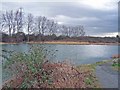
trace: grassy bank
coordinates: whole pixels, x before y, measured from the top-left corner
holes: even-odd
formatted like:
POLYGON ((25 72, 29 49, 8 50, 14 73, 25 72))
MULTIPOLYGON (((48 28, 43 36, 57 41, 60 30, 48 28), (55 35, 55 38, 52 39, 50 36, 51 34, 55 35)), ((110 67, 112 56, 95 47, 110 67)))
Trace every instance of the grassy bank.
MULTIPOLYGON (((54 52, 51 52, 47 50, 43 47, 39 47, 35 46, 37 47, 31 47, 29 53, 19 53, 13 52, 10 56, 9 58, 5 57, 8 61, 3 66, 3 68, 7 69, 11 72, 13 73, 13 77, 3 83, 3 87, 6 88, 11 88, 9 87, 18 88, 67 88, 100 88, 101 86, 98 81, 95 74, 95 70, 97 65, 101 65, 111 61, 112 60, 101 61, 103 62, 98 62, 94 64, 89 64, 77 66, 72 65, 67 62, 63 62, 55 63, 47 61, 46 58, 48 54, 53 55, 54 52)), ((6 52, 5 50, 4 52, 6 52)))
POLYGON ((48 88, 67 88, 65 87, 70 88, 102 88, 102 87, 99 82, 97 78, 96 77, 95 72, 96 66, 104 64, 113 61, 111 60, 105 60, 105 61, 94 63, 96 64, 87 64, 78 66, 74 66, 70 64, 66 63, 68 62, 54 63, 50 63, 48 62, 43 64, 43 67, 42 67, 44 71, 40 71, 44 73, 45 74, 37 74, 37 72, 34 76, 34 74, 31 74, 31 76, 27 75, 28 76, 30 77, 26 77, 25 78, 26 74, 25 76, 24 74, 20 76, 20 75, 11 79, 12 80, 7 81, 5 85, 8 87, 9 86, 13 87, 17 87, 21 88, 22 86, 22 88, 27 87, 32 88, 30 87, 38 88, 42 88, 40 87, 45 88, 45 87, 48 88), (32 77, 37 77, 37 81, 32 80, 32 77), (26 80, 27 79, 26 83, 24 80, 26 80), (29 83, 32 82, 31 84, 29 83), (29 86, 26 86, 27 85, 29 86))
POLYGON ((77 66, 77 67, 81 73, 85 73, 84 81, 87 88, 100 88, 101 86, 99 82, 96 77, 95 72, 95 65, 90 64, 88 65, 83 65, 77 66))
POLYGON ((97 78, 95 72, 97 66, 100 65, 110 62, 112 61, 110 60, 105 60, 103 61, 97 62, 94 64, 86 64, 78 66, 76 67, 78 68, 80 72, 86 73, 86 75, 84 79, 85 81, 86 87, 91 88, 102 88, 102 87, 97 78))
MULTIPOLYGON (((107 60, 106 61, 98 62, 94 64, 87 64, 78 66, 74 66, 68 63, 69 62, 54 63, 50 63, 48 62, 43 64, 41 70, 43 69, 44 70, 39 72, 39 73, 41 72, 45 74, 38 74, 38 71, 36 73, 32 73, 35 69, 36 70, 35 68, 32 68, 30 71, 32 70, 31 75, 30 72, 26 71, 27 75, 24 73, 23 75, 23 73, 18 75, 13 78, 12 78, 4 83, 4 87, 13 87, 17 88, 15 87, 23 88, 27 87, 32 88, 30 87, 38 88, 42 88, 40 87, 46 88, 44 87, 51 88, 67 88, 65 87, 70 88, 101 88, 101 86, 99 82, 96 77, 95 72, 96 66, 99 65, 103 64, 107 62, 111 62, 107 60), (33 77, 38 79, 36 80, 38 81, 34 81, 33 77)), ((40 69, 37 69, 37 71, 38 70, 40 69)))
MULTIPOLYGON (((119 45, 116 43, 94 43, 88 42, 84 42, 70 41, 44 41, 46 42, 42 42, 45 44, 57 44, 70 45, 119 45)), ((41 44, 43 43, 41 42, 27 42, 31 44, 36 43, 41 44)))
POLYGON ((4 42, 0 42, 0 45, 7 44, 18 44, 16 43, 10 43, 4 42))
POLYGON ((97 79, 95 75, 94 70, 95 70, 93 65, 86 65, 78 66, 76 67, 67 63, 61 62, 63 63, 47 63, 43 65, 44 70, 43 73, 45 74, 38 74, 38 72, 35 74, 30 74, 30 73, 26 75, 27 74, 20 74, 17 76, 15 76, 9 80, 5 82, 3 86, 4 86, 4 88, 14 87, 15 88, 99 88, 101 87, 98 80, 97 79), (34 80, 34 78, 37 78, 37 80, 34 80))
POLYGON ((120 60, 120 58, 117 59, 117 60, 113 60, 114 63, 113 63, 111 67, 112 67, 112 69, 117 71, 120 72, 120 62, 118 60, 120 60))
MULTIPOLYGON (((101 43, 103 42, 95 43, 89 42, 85 42, 71 41, 46 41, 42 42, 25 42, 23 43, 32 44, 56 44, 69 45, 120 45, 120 43, 101 43)), ((0 44, 21 44, 23 42, 19 43, 15 43, 17 42, 11 43, 0 42, 0 44)))

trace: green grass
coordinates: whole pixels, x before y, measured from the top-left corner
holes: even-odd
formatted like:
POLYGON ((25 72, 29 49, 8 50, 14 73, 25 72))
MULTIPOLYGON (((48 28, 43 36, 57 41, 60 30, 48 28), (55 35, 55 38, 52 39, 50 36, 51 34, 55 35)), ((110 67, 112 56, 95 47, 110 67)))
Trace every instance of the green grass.
MULTIPOLYGON (((84 81, 87 87, 89 88, 100 88, 101 86, 98 80, 97 79, 95 74, 96 66, 104 64, 108 62, 111 62, 111 60, 106 60, 98 62, 97 62, 94 64, 86 64, 78 66, 77 67, 80 71, 80 72, 84 73, 85 72, 86 73, 87 71, 86 77, 85 75, 85 80, 84 81)), ((94 89, 94 90, 95 90, 96 89, 94 89)))
POLYGON ((116 64, 111 65, 114 67, 120 67, 120 63, 116 63, 116 64))
POLYGON ((91 88, 100 88, 100 84, 99 83, 97 80, 96 76, 95 75, 95 70, 96 64, 87 64, 85 65, 81 65, 76 68, 78 68, 80 72, 84 74, 85 73, 84 81, 86 85, 86 87, 91 88))
POLYGON ((93 80, 90 76, 90 78, 86 78, 85 81, 86 84, 88 85, 92 85, 93 84, 93 80))
POLYGON ((112 66, 113 69, 117 71, 120 71, 120 63, 113 63, 112 66))

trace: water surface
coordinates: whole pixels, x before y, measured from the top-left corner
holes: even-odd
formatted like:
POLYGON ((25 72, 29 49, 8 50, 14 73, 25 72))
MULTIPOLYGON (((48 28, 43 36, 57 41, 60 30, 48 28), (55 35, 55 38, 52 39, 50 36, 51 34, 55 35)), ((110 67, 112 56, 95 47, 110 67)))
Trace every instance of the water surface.
MULTIPOLYGON (((55 57, 50 58, 50 61, 56 62, 57 61, 62 61, 67 60, 73 63, 74 64, 78 65, 81 64, 86 64, 93 63, 104 60, 110 59, 112 55, 117 54, 118 54, 118 47, 120 46, 104 45, 56 45, 58 44, 54 45, 47 44, 43 45, 45 48, 52 52, 52 51, 55 52, 55 57)), ((2 45, 2 48, 8 50, 13 50, 19 52, 24 52, 28 53, 30 48, 33 44, 21 44, 15 45, 11 45, 5 44, 7 45, 2 45)), ((41 45, 39 44, 34 44, 35 45, 41 45)))
MULTIPOLYGON (((47 57, 50 59, 48 60, 53 62, 57 62, 61 61, 59 62, 66 60, 72 63, 73 64, 77 65, 84 64, 89 64, 94 63, 99 61, 111 59, 111 56, 115 54, 118 54, 118 47, 120 46, 116 46, 102 45, 56 45, 58 44, 54 45, 46 44, 44 45, 41 46, 43 46, 48 50, 54 53, 55 51, 55 57, 47 57)), ((20 44, 16 45, 18 44, 11 45, 13 44, 8 45, 10 44, 5 44, 0 46, 2 46, 2 49, 8 50, 12 51, 21 52, 29 53, 29 51, 31 47, 31 46, 36 45, 40 46, 42 45, 40 44, 20 44)), ((2 70, 2 81, 4 81, 10 78, 11 76, 11 75, 10 71, 6 70, 2 70)), ((9 54, 5 54, 6 56, 9 54)))

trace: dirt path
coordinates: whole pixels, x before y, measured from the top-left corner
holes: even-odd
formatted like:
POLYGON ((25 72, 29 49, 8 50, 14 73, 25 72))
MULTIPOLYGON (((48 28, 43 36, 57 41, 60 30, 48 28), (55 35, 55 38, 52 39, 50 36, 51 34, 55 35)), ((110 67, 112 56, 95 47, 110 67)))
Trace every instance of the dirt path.
POLYGON ((110 62, 105 64, 104 64, 96 67, 96 75, 99 81, 103 88, 118 88, 118 72, 112 69, 111 67, 112 63, 110 62))

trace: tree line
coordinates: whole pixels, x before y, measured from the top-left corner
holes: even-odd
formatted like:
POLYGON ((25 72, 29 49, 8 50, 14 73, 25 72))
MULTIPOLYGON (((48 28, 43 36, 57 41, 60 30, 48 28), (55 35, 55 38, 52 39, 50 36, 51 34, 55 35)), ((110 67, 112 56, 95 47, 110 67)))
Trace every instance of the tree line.
POLYGON ((3 13, 1 13, 0 24, 0 32, 2 35, 2 41, 6 41, 6 39, 10 42, 17 42, 28 41, 28 42, 32 40, 33 42, 34 40, 37 41, 54 40, 54 39, 59 40, 61 38, 68 38, 84 36, 85 34, 84 27, 81 25, 73 26, 61 25, 56 22, 52 19, 48 19, 47 17, 43 16, 35 16, 31 13, 27 14, 24 12, 23 8, 19 8, 19 9, 15 11, 11 10, 10 11, 6 11, 3 13))

